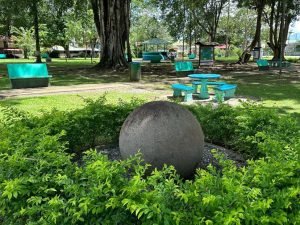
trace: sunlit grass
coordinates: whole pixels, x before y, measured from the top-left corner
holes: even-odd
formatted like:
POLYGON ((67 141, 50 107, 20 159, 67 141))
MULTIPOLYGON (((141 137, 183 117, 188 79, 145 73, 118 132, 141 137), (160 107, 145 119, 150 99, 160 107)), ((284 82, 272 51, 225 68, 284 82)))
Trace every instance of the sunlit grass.
POLYGON ((115 104, 121 101, 129 101, 134 98, 141 99, 139 100, 149 101, 154 100, 160 96, 148 93, 128 93, 124 92, 110 91, 111 92, 93 93, 70 94, 66 95, 54 95, 34 97, 25 98, 21 98, 7 99, 0 101, 0 107, 4 107, 8 106, 15 107, 20 110, 36 115, 40 115, 44 111, 51 111, 52 109, 56 109, 61 111, 74 110, 72 109, 82 108, 85 104, 85 99, 96 99, 101 96, 105 95, 108 103, 115 104))

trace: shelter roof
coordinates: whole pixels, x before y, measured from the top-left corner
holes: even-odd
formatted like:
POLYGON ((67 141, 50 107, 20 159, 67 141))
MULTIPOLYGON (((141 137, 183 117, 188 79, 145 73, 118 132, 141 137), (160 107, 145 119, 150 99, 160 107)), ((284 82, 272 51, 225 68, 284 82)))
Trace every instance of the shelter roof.
POLYGON ((169 44, 171 42, 158 38, 152 38, 154 39, 150 39, 146 41, 142 42, 142 44, 157 45, 165 44, 169 44))
POLYGON ((205 46, 216 46, 220 44, 216 42, 201 42, 199 41, 195 43, 196 45, 205 46))

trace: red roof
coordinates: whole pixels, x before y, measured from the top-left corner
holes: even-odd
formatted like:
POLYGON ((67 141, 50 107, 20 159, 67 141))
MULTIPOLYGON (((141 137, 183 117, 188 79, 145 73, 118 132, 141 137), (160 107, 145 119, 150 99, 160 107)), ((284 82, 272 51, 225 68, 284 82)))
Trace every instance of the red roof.
POLYGON ((226 49, 226 45, 224 44, 219 45, 215 46, 215 48, 222 49, 226 49))

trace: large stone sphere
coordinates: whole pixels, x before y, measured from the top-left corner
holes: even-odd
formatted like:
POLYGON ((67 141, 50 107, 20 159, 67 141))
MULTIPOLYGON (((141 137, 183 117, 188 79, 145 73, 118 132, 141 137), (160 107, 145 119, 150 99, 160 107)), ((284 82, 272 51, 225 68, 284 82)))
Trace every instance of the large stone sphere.
POLYGON ((153 102, 147 103, 136 109, 127 117, 121 129, 119 140, 119 144, 121 155, 124 159, 136 154, 140 150, 146 163, 150 163, 154 167, 161 169, 164 164, 173 165, 181 176, 187 178, 192 175, 197 165, 201 161, 202 153, 204 150, 204 137, 201 126, 191 112, 177 104, 164 101, 153 102))

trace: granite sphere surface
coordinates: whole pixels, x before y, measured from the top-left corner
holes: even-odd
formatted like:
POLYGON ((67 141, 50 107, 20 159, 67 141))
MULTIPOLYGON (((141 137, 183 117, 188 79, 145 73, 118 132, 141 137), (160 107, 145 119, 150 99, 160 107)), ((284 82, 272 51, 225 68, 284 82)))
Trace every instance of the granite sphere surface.
POLYGON ((150 163, 154 169, 154 167, 161 169, 164 164, 173 165, 182 177, 190 177, 201 160, 204 147, 204 136, 200 124, 190 111, 177 104, 164 101, 156 101, 154 102, 147 103, 136 109, 128 116, 123 125, 120 132, 119 141, 120 152, 123 159, 125 159, 135 154, 139 151, 141 152, 146 163, 150 163))

